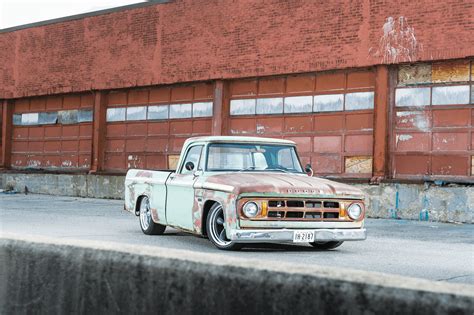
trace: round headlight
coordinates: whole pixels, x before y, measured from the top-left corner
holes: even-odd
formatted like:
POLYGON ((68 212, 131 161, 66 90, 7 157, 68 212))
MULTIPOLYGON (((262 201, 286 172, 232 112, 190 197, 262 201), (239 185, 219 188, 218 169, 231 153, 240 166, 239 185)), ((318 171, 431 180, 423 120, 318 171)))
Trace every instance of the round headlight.
POLYGON ((360 204, 355 203, 350 206, 349 207, 347 211, 350 218, 354 220, 358 220, 362 215, 362 208, 360 204))
POLYGON ((259 209, 258 205, 254 202, 248 202, 244 205, 243 210, 245 216, 250 217, 248 218, 254 217, 258 214, 259 210, 259 209))

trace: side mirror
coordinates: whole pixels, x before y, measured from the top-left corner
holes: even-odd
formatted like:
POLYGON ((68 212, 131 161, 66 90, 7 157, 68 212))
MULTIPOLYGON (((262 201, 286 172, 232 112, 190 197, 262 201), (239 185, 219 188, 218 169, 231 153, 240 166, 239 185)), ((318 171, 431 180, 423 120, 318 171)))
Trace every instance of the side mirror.
POLYGON ((187 171, 191 171, 193 170, 195 166, 193 162, 190 161, 185 164, 185 168, 187 171))
POLYGON ((311 164, 307 164, 305 167, 305 172, 306 172, 308 176, 313 176, 313 172, 314 174, 311 164))

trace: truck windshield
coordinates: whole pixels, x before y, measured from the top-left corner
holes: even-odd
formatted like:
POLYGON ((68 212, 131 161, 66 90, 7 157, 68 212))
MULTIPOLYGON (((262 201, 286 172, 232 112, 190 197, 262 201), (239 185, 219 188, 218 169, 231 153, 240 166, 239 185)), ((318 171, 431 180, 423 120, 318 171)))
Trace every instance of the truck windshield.
POLYGON ((270 171, 281 172, 302 173, 302 168, 298 159, 294 146, 284 145, 239 144, 210 144, 208 150, 207 171, 270 171))

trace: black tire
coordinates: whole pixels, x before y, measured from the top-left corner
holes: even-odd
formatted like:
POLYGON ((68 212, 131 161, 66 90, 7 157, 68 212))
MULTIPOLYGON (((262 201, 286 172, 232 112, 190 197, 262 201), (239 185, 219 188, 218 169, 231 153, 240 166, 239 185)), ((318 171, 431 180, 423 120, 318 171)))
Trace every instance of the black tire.
POLYGON ((343 241, 330 241, 328 242, 313 242, 309 244, 313 246, 313 247, 319 250, 329 250, 334 249, 342 245, 343 243, 343 241))
POLYGON ((151 215, 151 211, 149 202, 149 198, 145 196, 140 199, 139 210, 139 222, 142 232, 147 235, 161 235, 165 232, 166 226, 164 225, 158 224, 154 222, 151 215))
POLYGON ((232 241, 228 240, 225 234, 224 213, 222 206, 218 203, 214 203, 214 204, 209 211, 206 221, 206 226, 207 234, 209 239, 218 249, 225 250, 239 250, 242 248, 242 244, 236 243, 232 241))

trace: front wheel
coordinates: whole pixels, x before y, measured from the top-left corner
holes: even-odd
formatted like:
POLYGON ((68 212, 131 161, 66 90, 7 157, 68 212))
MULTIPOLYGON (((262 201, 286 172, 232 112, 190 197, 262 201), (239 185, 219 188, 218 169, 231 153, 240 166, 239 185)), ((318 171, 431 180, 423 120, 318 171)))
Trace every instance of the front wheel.
POLYGON ((162 235, 166 229, 165 225, 158 224, 153 221, 151 215, 151 211, 149 199, 147 196, 141 198, 139 208, 139 216, 140 226, 143 233, 149 235, 162 235))
POLYGON ((225 228, 224 212, 222 207, 219 203, 215 203, 211 208, 207 217, 206 226, 207 234, 210 241, 218 248, 224 250, 238 250, 242 248, 242 245, 227 239, 225 228))
POLYGON ((343 241, 331 241, 327 242, 313 242, 309 244, 311 245, 317 249, 322 250, 329 250, 334 249, 342 245, 343 243, 343 241))

